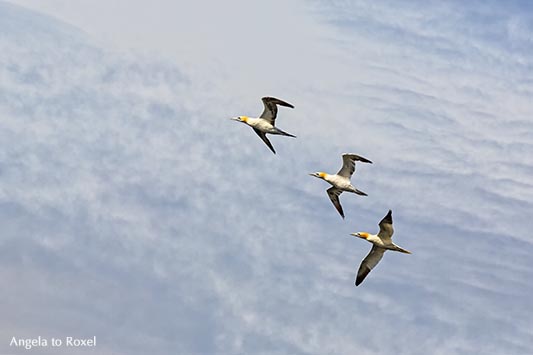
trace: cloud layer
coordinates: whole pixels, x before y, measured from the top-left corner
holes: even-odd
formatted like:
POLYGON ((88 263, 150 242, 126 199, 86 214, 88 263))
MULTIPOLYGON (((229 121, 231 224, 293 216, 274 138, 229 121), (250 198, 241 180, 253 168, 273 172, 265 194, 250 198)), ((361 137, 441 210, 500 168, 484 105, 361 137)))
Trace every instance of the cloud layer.
MULTIPOLYGON (((44 15, 0 2, 0 136, 3 146, 0 156, 0 269, 4 292, 1 297, 0 353, 21 353, 7 345, 12 336, 98 336, 98 354, 238 353, 345 354, 402 354, 529 353, 533 347, 533 321, 528 313, 533 272, 531 235, 533 209, 530 174, 533 170, 530 91, 532 20, 517 2, 503 8, 496 2, 481 6, 450 3, 428 7, 359 1, 339 2, 289 3, 289 11, 278 18, 279 50, 246 60, 236 50, 258 38, 263 40, 247 53, 257 54, 264 46, 265 30, 244 22, 250 32, 237 36, 239 27, 222 26, 221 20, 188 22, 191 52, 180 56, 180 23, 169 29, 179 39, 160 57, 105 48, 90 35, 44 15), (388 253, 360 288, 353 288, 354 273, 371 246, 347 236, 357 230, 373 232, 388 208, 393 208, 397 243, 414 252, 411 256, 388 253), (340 154, 349 151, 371 158, 376 164, 358 167, 354 183, 370 197, 341 196, 348 220, 342 222, 324 192, 327 186, 305 174, 319 170, 334 172, 341 166, 340 154), (252 131, 227 119, 233 115, 260 113, 260 95, 275 95, 296 105, 296 110, 280 110, 279 127, 299 136, 296 140, 273 137, 278 156, 273 156, 252 131), (215 29, 228 42, 218 48, 211 43, 215 29)), ((266 10, 261 4, 242 7, 241 18, 257 18, 266 10)), ((229 17, 241 3, 235 2, 220 10, 229 17)), ((43 348, 38 353, 58 353, 43 348)))

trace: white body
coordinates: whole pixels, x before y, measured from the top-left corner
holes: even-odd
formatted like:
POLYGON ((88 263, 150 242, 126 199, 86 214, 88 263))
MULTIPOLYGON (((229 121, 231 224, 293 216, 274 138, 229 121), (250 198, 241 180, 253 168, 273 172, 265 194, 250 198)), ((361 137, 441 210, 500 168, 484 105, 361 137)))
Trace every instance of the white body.
POLYGON ((368 234, 366 238, 366 240, 370 242, 374 245, 381 248, 398 251, 398 246, 394 244, 390 238, 391 237, 385 238, 381 238, 377 235, 373 234, 368 234))
POLYGON ((349 178, 335 174, 336 175, 325 174, 324 178, 323 179, 329 183, 336 188, 337 188, 343 191, 351 192, 355 192, 355 188, 351 183, 351 182, 350 178, 349 178))
POLYGON ((252 118, 248 117, 245 123, 250 126, 262 132, 272 134, 277 134, 279 133, 277 128, 266 120, 261 118, 252 118))

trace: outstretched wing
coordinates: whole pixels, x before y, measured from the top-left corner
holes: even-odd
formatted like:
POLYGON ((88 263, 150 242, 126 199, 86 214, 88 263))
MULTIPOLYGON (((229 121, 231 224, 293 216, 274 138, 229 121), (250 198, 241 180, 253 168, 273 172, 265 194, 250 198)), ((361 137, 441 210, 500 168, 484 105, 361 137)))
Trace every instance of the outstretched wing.
POLYGON ((366 163, 372 163, 371 161, 365 158, 355 154, 344 154, 342 155, 343 161, 343 165, 342 167, 337 174, 337 175, 342 176, 347 178, 351 178, 351 177, 355 171, 355 163, 356 161, 360 161, 366 163))
POLYGON ((271 143, 268 138, 267 138, 265 133, 255 128, 252 129, 255 131, 255 132, 263 141, 270 149, 275 155, 276 153, 271 143))
POLYGON ((356 279, 355 284, 357 286, 363 282, 363 281, 370 272, 379 262, 382 258, 384 253, 385 253, 386 249, 379 247, 374 245, 369 253, 363 260, 359 268, 356 279))
POLYGON ((260 118, 267 120, 270 124, 275 125, 275 121, 277 114, 277 105, 293 108, 295 107, 288 103, 276 98, 272 97, 263 97, 262 99, 264 106, 264 110, 261 115, 260 118))
POLYGON ((391 242, 391 239, 394 232, 393 225, 392 215, 392 211, 390 209, 387 214, 379 223, 380 230, 378 234, 378 237, 382 239, 385 242, 391 242))
POLYGON ((345 218, 342 207, 339 200, 339 197, 342 192, 343 191, 334 187, 332 187, 327 190, 327 193, 331 201, 343 219, 344 218, 345 218))

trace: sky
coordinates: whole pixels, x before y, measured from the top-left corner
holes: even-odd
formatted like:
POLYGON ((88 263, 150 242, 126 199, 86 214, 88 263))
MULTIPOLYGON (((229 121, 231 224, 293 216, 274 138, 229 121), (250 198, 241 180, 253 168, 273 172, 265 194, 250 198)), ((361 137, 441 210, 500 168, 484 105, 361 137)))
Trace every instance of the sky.
POLYGON ((533 350, 533 260, 533 181, 533 11, 528 1, 278 1, 126 1, 0 0, 0 275, 0 354, 531 354, 533 350), (359 231, 375 232, 388 209, 393 209, 394 241, 414 254, 387 253, 361 286, 354 287, 355 273, 371 245, 348 234, 359 231), (358 164, 352 183, 369 196, 340 195, 347 219, 342 220, 326 196, 327 184, 307 175, 316 171, 337 172, 343 152, 357 153, 375 164, 358 164), (238 115, 254 116, 262 112, 261 96, 274 96, 294 104, 295 109, 280 108, 276 125, 298 138, 271 137, 277 156, 247 127, 228 119, 238 115), (36 348, 29 350, 8 346, 12 338, 97 337, 97 348, 36 348))

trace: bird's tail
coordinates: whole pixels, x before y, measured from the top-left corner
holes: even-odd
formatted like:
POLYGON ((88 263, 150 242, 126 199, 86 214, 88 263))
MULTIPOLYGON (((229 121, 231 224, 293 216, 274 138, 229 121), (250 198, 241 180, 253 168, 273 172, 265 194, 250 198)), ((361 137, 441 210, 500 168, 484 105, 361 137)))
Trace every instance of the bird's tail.
POLYGON ((395 248, 394 250, 399 252, 408 254, 412 254, 411 252, 396 245, 395 244, 395 248))
POLYGON ((277 129, 277 134, 285 136, 287 136, 291 137, 296 138, 296 136, 283 131, 279 129, 277 129))
POLYGON ((355 193, 362 196, 369 196, 364 192, 360 190, 356 189, 355 189, 354 193, 355 193))

